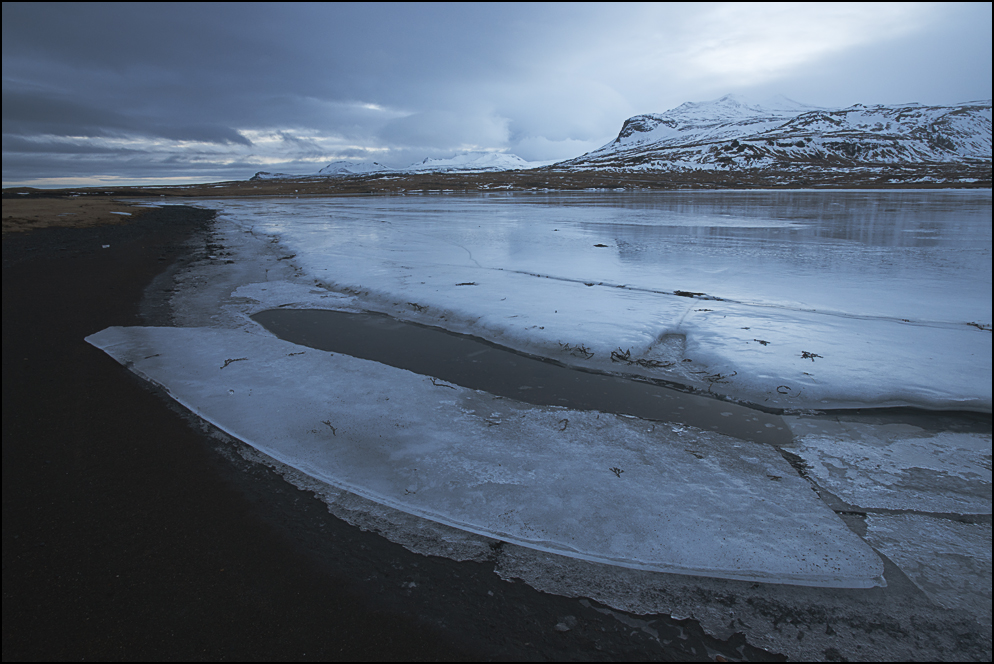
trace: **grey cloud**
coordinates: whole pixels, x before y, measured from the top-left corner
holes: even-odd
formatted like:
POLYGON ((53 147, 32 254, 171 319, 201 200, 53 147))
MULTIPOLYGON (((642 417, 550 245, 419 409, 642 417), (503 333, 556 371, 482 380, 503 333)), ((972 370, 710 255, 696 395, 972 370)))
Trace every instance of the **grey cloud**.
POLYGON ((396 119, 387 123, 380 133, 380 137, 388 143, 404 147, 418 147, 440 149, 455 149, 462 145, 500 146, 507 142, 508 137, 507 120, 496 116, 445 111, 427 111, 396 119))
MULTIPOLYGON (((122 152, 102 154, 57 154, 59 164, 58 177, 69 178, 91 177, 95 175, 128 178, 194 176, 200 179, 207 177, 211 179, 243 179, 261 170, 286 170, 281 167, 262 166, 248 161, 235 161, 223 164, 209 163, 198 163, 198 155, 174 155, 164 158, 149 159, 147 154, 122 152)), ((25 179, 46 178, 53 177, 51 155, 18 153, 13 155, 16 159, 17 167, 25 179)), ((285 165, 297 169, 301 172, 310 172, 318 170, 311 164, 289 162, 285 165)), ((3 158, 3 168, 5 173, 10 166, 11 155, 5 154, 3 158)))
POLYGON ((291 148, 309 154, 318 154, 323 153, 323 149, 312 139, 306 139, 295 136, 288 131, 282 131, 277 134, 281 141, 291 148))
POLYGON ((107 136, 134 134, 179 140, 226 144, 239 144, 250 146, 251 142, 236 131, 228 127, 209 124, 188 124, 168 125, 153 119, 131 116, 118 112, 67 99, 62 99, 19 90, 5 90, 3 94, 4 134, 109 137, 107 136))
POLYGON ((907 103, 942 104, 990 98, 992 72, 991 3, 977 3, 965 6, 951 3, 943 6, 943 13, 932 22, 927 35, 912 34, 883 43, 869 44, 813 65, 801 73, 762 87, 753 93, 759 98, 779 93, 803 102, 826 106, 845 106, 856 103, 907 103))
POLYGON ((252 146, 252 142, 237 131, 229 127, 208 124, 200 125, 184 125, 172 126, 157 124, 149 124, 147 130, 149 135, 180 141, 189 141, 218 144, 237 144, 247 146, 252 146))
POLYGON ((2 141, 4 155, 11 154, 62 154, 66 155, 77 154, 113 154, 118 155, 133 152, 140 154, 141 151, 101 145, 90 142, 79 142, 67 140, 42 140, 38 139, 30 140, 20 136, 4 134, 2 141))
POLYGON ((14 90, 5 89, 3 93, 2 111, 4 133, 27 135, 40 134, 49 134, 59 136, 110 136, 115 130, 130 129, 136 124, 121 114, 93 107, 82 103, 14 90))
POLYGON ((509 147, 509 151, 528 161, 565 160, 599 148, 608 143, 615 136, 607 136, 591 140, 568 139, 556 141, 539 136, 540 137, 522 137, 512 142, 509 147))

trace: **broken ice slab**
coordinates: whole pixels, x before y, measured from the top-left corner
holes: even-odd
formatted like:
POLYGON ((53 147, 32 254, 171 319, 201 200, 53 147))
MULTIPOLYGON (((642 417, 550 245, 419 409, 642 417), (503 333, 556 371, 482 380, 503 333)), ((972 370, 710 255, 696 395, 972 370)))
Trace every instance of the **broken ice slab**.
POLYGON ((874 514, 868 516, 866 538, 869 543, 897 564, 919 589, 940 605, 951 609, 960 608, 968 611, 989 628, 991 623, 992 597, 992 529, 990 523, 966 523, 923 515, 912 514, 884 515, 874 514))
POLYGON ((788 449, 805 460, 810 474, 817 483, 851 505, 866 509, 911 510, 922 512, 965 514, 990 514, 992 503, 991 433, 942 431, 934 433, 906 423, 878 423, 847 421, 841 416, 837 419, 785 417, 797 437, 788 449))
POLYGON ((476 533, 545 551, 614 565, 685 574, 802 585, 863 588, 884 584, 879 556, 837 518, 772 447, 686 427, 586 411, 534 406, 447 384, 422 375, 339 354, 332 354, 241 331, 201 328, 136 328, 109 328, 86 339, 141 376, 161 386, 194 413, 272 457, 318 479, 402 511, 476 533))

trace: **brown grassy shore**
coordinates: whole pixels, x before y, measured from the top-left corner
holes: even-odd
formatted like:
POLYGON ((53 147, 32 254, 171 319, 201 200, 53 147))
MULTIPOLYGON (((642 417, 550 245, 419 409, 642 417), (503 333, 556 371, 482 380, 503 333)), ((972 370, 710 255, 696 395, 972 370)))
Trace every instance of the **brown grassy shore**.
POLYGON ((147 209, 123 202, 107 196, 77 196, 24 197, 4 198, 2 212, 2 228, 3 234, 28 231, 40 228, 60 227, 65 228, 82 228, 95 226, 124 224, 131 218, 139 216, 147 209))
POLYGON ((174 205, 127 216, 104 213, 130 210, 111 198, 52 198, 52 194, 4 192, 3 279, 3 660, 235 660, 700 659, 708 650, 739 658, 740 646, 754 659, 770 656, 745 645, 741 636, 722 643, 704 634, 695 622, 643 616, 674 643, 666 648, 646 633, 632 629, 591 603, 539 593, 523 583, 505 583, 493 573, 493 562, 462 562, 421 556, 330 516, 324 504, 264 467, 243 461, 206 426, 83 339, 110 325, 164 324, 143 313, 148 284, 167 267, 186 260, 188 242, 211 223, 213 212, 174 205), (569 631, 555 629, 565 615, 576 619, 569 631))
POLYGON ((990 162, 974 164, 940 164, 909 166, 880 165, 876 167, 844 169, 800 167, 793 170, 723 170, 719 171, 623 173, 559 171, 547 168, 522 171, 475 173, 374 174, 344 177, 298 177, 271 180, 255 179, 207 184, 160 187, 110 187, 45 190, 14 188, 4 190, 5 228, 7 200, 39 196, 80 197, 212 197, 354 195, 443 192, 570 191, 593 189, 615 189, 631 191, 830 188, 901 189, 992 188, 992 170, 990 162))

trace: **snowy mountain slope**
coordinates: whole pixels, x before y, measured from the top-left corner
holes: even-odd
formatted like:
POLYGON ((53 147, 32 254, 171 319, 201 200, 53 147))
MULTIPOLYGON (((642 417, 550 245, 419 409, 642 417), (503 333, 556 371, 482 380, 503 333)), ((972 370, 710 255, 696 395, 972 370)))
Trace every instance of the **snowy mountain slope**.
POLYGON ((687 103, 661 114, 638 115, 627 120, 615 140, 601 148, 574 159, 556 163, 553 168, 576 170, 683 170, 749 168, 781 168, 799 166, 841 167, 991 161, 991 100, 985 100, 945 106, 928 106, 917 104, 863 106, 859 104, 843 109, 815 108, 781 97, 756 104, 732 94, 711 102, 687 103))

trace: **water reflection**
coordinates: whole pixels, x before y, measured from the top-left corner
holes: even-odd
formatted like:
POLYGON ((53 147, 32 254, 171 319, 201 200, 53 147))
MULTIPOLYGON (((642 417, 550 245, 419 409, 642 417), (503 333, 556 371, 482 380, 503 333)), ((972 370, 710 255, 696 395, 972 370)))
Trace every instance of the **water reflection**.
POLYGON ((807 241, 820 239, 849 241, 868 246, 897 247, 930 247, 939 246, 972 248, 979 242, 991 242, 991 199, 988 192, 676 192, 672 193, 634 193, 615 198, 605 197, 577 200, 550 197, 541 203, 558 207, 615 208, 618 212, 608 219, 579 220, 590 228, 609 226, 632 226, 657 228, 661 235, 679 235, 691 231, 678 229, 701 228, 712 238, 722 239, 741 237, 782 239, 782 230, 789 230, 793 239, 807 241))
POLYGON ((324 276, 332 263, 376 265, 379 272, 408 274, 409 266, 433 266, 431 271, 463 268, 485 271, 456 281, 485 281, 487 272, 511 272, 593 283, 605 282, 658 291, 688 290, 751 303, 846 312, 858 315, 959 322, 989 319, 991 282, 991 193, 987 191, 753 191, 745 192, 590 192, 500 195, 403 196, 308 199, 288 201, 224 201, 224 208, 288 240, 311 270, 324 276))

